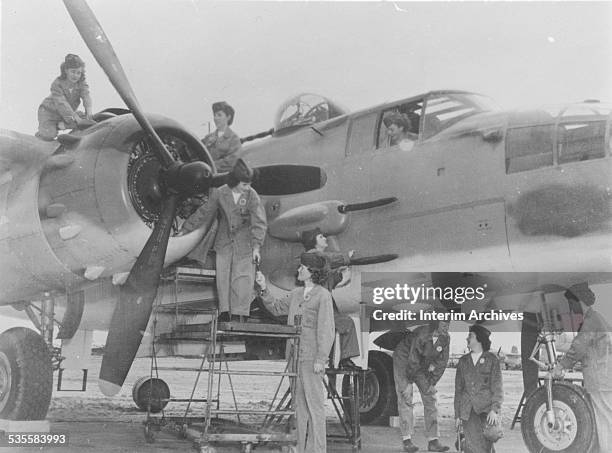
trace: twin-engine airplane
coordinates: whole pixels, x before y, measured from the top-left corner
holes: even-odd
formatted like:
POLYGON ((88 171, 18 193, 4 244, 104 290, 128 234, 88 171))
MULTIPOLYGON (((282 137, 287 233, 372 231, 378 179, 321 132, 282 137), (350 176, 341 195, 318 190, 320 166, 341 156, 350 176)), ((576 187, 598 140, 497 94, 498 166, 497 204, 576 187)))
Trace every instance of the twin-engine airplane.
MULTIPOLYGON (((504 298, 490 298, 492 305, 503 310, 524 308, 524 294, 584 281, 607 282, 612 263, 610 107, 591 101, 556 108, 500 112, 485 96, 461 91, 436 91, 349 114, 327 99, 305 94, 290 100, 281 108, 272 136, 245 146, 245 159, 261 174, 254 186, 264 201, 270 229, 263 253, 262 269, 279 295, 294 285, 295 257, 303 250, 297 233, 318 226, 329 237, 332 248, 357 251, 367 272, 402 272, 411 285, 454 285, 458 275, 439 272, 467 270, 484 278, 504 281, 504 298), (411 118, 413 139, 390 146, 382 118, 393 112, 400 112, 411 118), (525 272, 501 276, 487 275, 482 272, 525 272)), ((44 419, 50 402, 53 377, 49 325, 60 323, 58 338, 69 340, 82 331, 109 330, 98 385, 109 396, 121 389, 146 329, 163 268, 189 254, 202 240, 209 226, 180 237, 176 233, 188 213, 189 197, 224 183, 206 149, 198 138, 167 117, 143 113, 109 41, 88 6, 81 0, 64 1, 81 35, 130 110, 110 109, 98 114, 95 126, 58 137, 57 142, 44 142, 30 135, 0 130, 0 302, 28 315, 43 334, 24 328, 9 329, 0 336, 0 419, 44 419)), ((394 393, 389 358, 376 352, 368 361, 374 370, 362 408, 365 419, 375 421, 393 412, 394 393)), ((354 272, 351 283, 334 294, 341 311, 356 313, 363 302, 361 287, 393 286, 395 276, 354 272)), ((391 322, 361 320, 364 332, 389 330, 391 322)), ((384 307, 397 309, 391 301, 384 307)))

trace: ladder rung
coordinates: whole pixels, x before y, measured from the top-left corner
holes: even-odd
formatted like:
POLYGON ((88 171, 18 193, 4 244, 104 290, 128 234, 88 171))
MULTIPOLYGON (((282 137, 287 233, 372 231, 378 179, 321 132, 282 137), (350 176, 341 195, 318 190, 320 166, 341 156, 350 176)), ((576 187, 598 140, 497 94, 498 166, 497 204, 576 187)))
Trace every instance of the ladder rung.
POLYGON ((215 374, 238 375, 264 376, 289 376, 294 377, 298 374, 294 372, 283 372, 261 371, 257 371, 235 370, 223 370, 215 369, 214 372, 215 374))
POLYGON ((196 367, 180 367, 160 366, 154 367, 156 366, 152 367, 153 370, 170 371, 199 371, 206 372, 208 371, 208 367, 204 368, 196 367))
POLYGON ((290 410, 284 410, 286 411, 278 410, 274 410, 270 411, 262 410, 240 409, 236 410, 226 409, 211 409, 211 413, 217 414, 238 415, 242 414, 261 415, 294 415, 296 411, 290 410))

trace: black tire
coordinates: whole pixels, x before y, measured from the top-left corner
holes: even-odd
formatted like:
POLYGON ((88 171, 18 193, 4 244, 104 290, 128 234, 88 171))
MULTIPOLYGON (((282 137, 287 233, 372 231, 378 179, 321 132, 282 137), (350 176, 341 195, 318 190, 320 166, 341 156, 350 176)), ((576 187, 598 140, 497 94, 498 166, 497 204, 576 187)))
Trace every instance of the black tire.
POLYGON ((593 410, 584 389, 575 385, 563 383, 555 383, 552 388, 553 406, 556 416, 562 420, 566 434, 559 434, 558 430, 549 430, 546 418, 546 411, 547 391, 545 386, 539 388, 528 397, 521 416, 521 429, 524 442, 531 453, 573 453, 577 452, 586 453, 591 452, 596 434, 593 410))
MULTIPOLYGON (((360 408, 360 423, 374 425, 388 425, 390 416, 397 415, 397 399, 394 382, 393 373, 393 364, 392 357, 381 351, 369 351, 368 366, 370 370, 365 376, 365 381, 362 385, 362 394, 360 408)), ((342 384, 342 395, 345 397, 350 395, 350 376, 345 375, 342 384)), ((350 400, 347 400, 347 410, 351 411, 350 400)))
POLYGON ((45 418, 50 404, 53 384, 53 375, 51 355, 46 344, 40 335, 33 330, 21 327, 17 327, 8 330, 0 335, 0 419, 21 420, 40 420, 45 418))
POLYGON ((156 378, 150 378, 149 376, 145 376, 138 379, 134 384, 132 391, 133 400, 139 409, 143 411, 147 411, 150 404, 150 413, 159 413, 165 408, 169 401, 170 395, 170 391, 168 385, 162 379, 156 378))

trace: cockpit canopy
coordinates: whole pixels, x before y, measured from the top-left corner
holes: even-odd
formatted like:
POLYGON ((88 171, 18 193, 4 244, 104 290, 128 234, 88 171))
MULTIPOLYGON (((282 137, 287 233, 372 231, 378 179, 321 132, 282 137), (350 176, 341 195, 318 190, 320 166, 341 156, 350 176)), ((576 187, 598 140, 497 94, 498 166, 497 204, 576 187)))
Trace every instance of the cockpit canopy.
POLYGON ((329 99, 319 95, 308 93, 303 93, 291 98, 281 105, 275 119, 275 133, 289 132, 298 128, 311 125, 343 115, 347 112, 329 99))

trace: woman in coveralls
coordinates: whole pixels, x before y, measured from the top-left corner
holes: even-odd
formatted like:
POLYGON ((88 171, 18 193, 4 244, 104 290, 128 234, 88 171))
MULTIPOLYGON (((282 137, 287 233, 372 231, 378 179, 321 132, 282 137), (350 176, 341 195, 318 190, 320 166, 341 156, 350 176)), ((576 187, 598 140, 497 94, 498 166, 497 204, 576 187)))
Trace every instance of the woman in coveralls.
POLYGON ((220 315, 219 321, 224 322, 249 315, 250 305, 253 299, 253 290, 255 271, 255 262, 261 262, 260 249, 264 241, 267 227, 265 212, 261 201, 256 191, 250 186, 254 173, 240 158, 229 175, 229 183, 211 191, 208 201, 197 209, 184 223, 180 233, 187 233, 211 222, 213 218, 219 214, 219 223, 213 247, 216 252, 216 281, 220 315))
POLYGON ((470 327, 467 342, 470 352, 461 357, 458 363, 456 372, 454 406, 457 427, 463 426, 465 437, 465 453, 491 453, 495 451, 493 443, 485 437, 484 429, 487 424, 497 424, 501 422, 500 412, 503 399, 502 375, 499 360, 495 354, 489 351, 491 344, 490 337, 490 331, 481 325, 475 324, 470 327))
POLYGON ((85 75, 85 64, 81 58, 74 54, 68 54, 60 66, 60 75, 51 84, 49 96, 43 100, 38 110, 39 127, 36 136, 41 139, 48 141, 54 140, 57 136, 59 129, 74 128, 78 126, 87 126, 95 124, 92 118, 92 103, 85 75), (82 101, 85 110, 85 114, 76 111, 82 101))
POLYGON ((298 452, 326 453, 326 420, 324 407, 325 393, 322 379, 334 338, 334 318, 331 294, 325 287, 329 271, 329 264, 325 257, 315 253, 303 253, 300 257, 300 265, 298 269, 298 280, 304 283, 304 287, 295 288, 286 299, 276 299, 268 292, 265 278, 261 272, 257 273, 256 281, 261 289, 260 294, 265 307, 277 316, 288 315, 288 324, 293 325, 296 314, 301 316, 302 331, 300 336, 298 374, 293 397, 296 410, 298 445, 298 452))
POLYGON ((234 121, 235 112, 232 106, 223 101, 213 103, 212 107, 216 129, 204 137, 202 141, 211 154, 218 172, 226 172, 231 171, 241 154, 241 141, 239 137, 230 127, 234 121))

